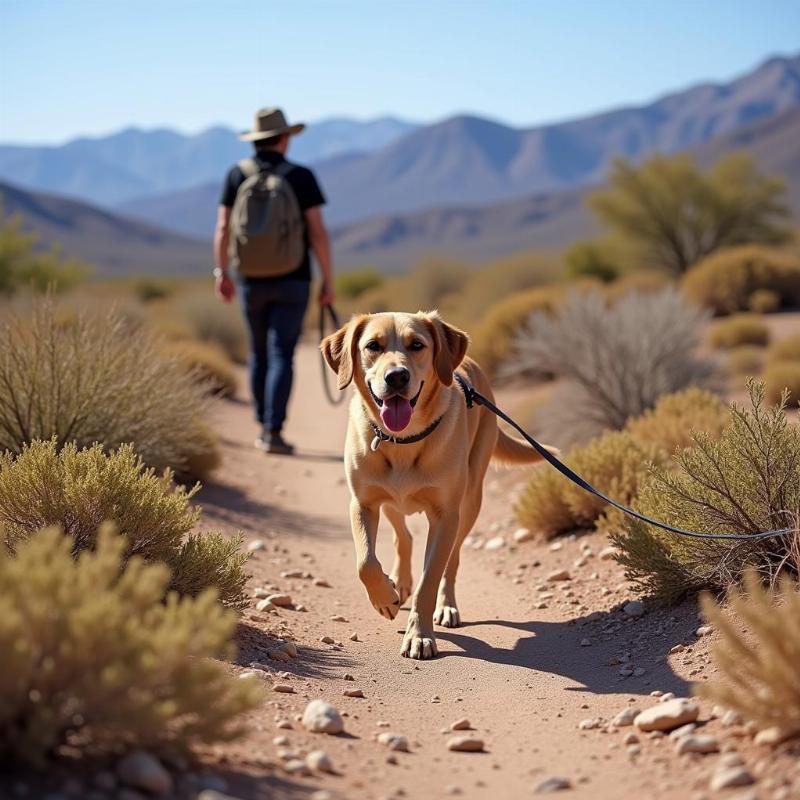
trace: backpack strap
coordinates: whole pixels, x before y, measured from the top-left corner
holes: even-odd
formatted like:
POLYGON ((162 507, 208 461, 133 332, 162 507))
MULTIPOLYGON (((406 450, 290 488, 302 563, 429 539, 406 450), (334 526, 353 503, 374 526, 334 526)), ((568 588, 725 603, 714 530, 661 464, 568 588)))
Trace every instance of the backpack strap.
POLYGON ((259 173, 262 168, 255 158, 250 157, 242 160, 237 163, 237 166, 242 173, 245 179, 249 178, 259 173))
POLYGON ((242 173, 245 179, 252 177, 260 172, 269 170, 272 173, 284 178, 290 172, 294 165, 285 160, 276 165, 264 165, 255 158, 251 157, 242 160, 237 163, 237 166, 242 173))

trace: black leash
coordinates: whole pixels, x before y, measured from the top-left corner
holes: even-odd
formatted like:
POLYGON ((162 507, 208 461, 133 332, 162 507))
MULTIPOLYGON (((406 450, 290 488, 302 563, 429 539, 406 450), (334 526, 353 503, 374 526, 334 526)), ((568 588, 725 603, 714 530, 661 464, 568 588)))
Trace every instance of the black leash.
MULTIPOLYGON (((341 327, 340 322, 335 310, 332 305, 324 305, 320 307, 319 322, 319 329, 320 343, 328 333, 333 333, 341 327), (326 330, 326 315, 332 324, 332 330, 326 330)), ((346 393, 334 390, 329 383, 330 377, 330 372, 324 357, 321 353, 321 361, 322 381, 324 392, 329 403, 335 406, 340 404, 345 399, 346 393)))
POLYGON ((795 528, 791 528, 748 534, 716 534, 688 531, 651 518, 632 509, 610 498, 595 488, 552 454, 534 438, 528 434, 511 418, 459 376, 455 376, 463 391, 468 408, 472 408, 474 404, 483 406, 512 427, 552 466, 568 479, 580 487, 627 515, 647 524, 677 535, 697 539, 728 540, 757 540, 793 534, 795 528))

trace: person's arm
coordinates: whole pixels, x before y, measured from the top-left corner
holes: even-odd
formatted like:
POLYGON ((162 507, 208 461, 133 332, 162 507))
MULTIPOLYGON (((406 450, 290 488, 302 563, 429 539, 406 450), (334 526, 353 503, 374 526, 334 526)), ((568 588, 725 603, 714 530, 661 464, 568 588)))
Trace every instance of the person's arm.
POLYGON ((322 215, 321 206, 316 206, 306 210, 305 214, 310 246, 322 271, 323 284, 320 292, 319 301, 321 305, 331 305, 334 301, 335 297, 330 242, 328 234, 322 215))
POLYGON ((229 274, 228 265, 229 225, 231 209, 224 205, 219 205, 214 236, 214 256, 216 267, 215 293, 222 301, 229 302, 235 294, 235 285, 229 274))

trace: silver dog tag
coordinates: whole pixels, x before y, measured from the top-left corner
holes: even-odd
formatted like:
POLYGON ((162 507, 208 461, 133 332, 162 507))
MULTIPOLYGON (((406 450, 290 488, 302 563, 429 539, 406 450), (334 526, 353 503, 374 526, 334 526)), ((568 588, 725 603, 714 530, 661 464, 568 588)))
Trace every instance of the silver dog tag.
POLYGON ((372 441, 370 447, 371 451, 373 452, 377 451, 381 443, 381 441, 380 437, 376 436, 375 436, 372 441))

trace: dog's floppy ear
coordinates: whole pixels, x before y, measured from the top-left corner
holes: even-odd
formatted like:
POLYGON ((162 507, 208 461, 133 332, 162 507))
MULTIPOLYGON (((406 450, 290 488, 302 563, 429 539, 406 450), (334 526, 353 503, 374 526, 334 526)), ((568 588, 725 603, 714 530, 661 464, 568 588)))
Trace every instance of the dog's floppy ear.
POLYGON ((360 334, 367 319, 366 314, 353 318, 336 332, 328 336, 322 341, 320 348, 327 363, 338 376, 337 385, 338 389, 342 390, 348 386, 353 378, 355 352, 360 334))
POLYGON ((438 314, 433 314, 426 319, 434 338, 434 368, 440 381, 446 386, 450 386, 453 381, 453 373, 462 361, 466 353, 469 343, 469 336, 464 332, 440 319, 438 314))

